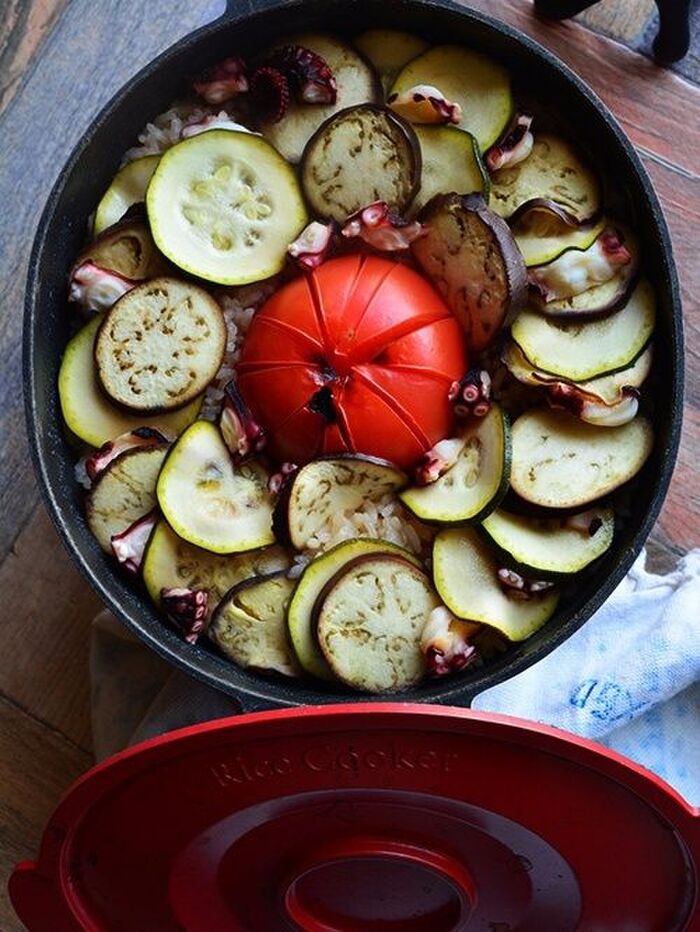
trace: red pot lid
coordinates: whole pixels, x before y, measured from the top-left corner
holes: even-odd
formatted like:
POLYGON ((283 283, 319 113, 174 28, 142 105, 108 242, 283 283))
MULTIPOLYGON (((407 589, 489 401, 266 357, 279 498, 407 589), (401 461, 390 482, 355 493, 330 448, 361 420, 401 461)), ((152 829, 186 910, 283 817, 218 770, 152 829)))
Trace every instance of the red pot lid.
POLYGON ((396 703, 297 709, 236 717, 181 730, 123 752, 88 772, 63 799, 45 831, 38 862, 18 865, 9 883, 12 902, 30 932, 72 932, 79 929, 210 932, 306 930, 310 932, 444 932, 457 929, 484 932, 624 932, 700 930, 697 906, 700 868, 700 814, 651 773, 591 742, 521 720, 466 711, 396 703))

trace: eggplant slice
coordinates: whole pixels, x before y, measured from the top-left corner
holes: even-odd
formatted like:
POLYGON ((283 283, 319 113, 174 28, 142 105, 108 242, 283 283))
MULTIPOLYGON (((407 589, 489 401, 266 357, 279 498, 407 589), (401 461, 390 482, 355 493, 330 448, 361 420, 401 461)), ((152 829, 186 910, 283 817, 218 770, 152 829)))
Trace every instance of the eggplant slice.
POLYGON ((514 108, 509 72, 495 61, 479 53, 457 46, 445 45, 433 47, 407 64, 400 73, 392 87, 390 95, 403 93, 418 85, 427 85, 437 88, 447 99, 461 106, 462 115, 458 128, 468 131, 475 137, 482 152, 489 148, 501 135, 511 118, 514 108))
POLYGON ((150 413, 181 408, 202 393, 221 367, 228 334, 221 308, 211 295, 197 286, 171 278, 162 277, 145 282, 125 294, 106 314, 95 341, 95 358, 100 385, 111 400, 131 411, 150 413))
POLYGON ((413 199, 420 184, 421 174, 421 154, 417 138, 410 125, 387 109, 369 104, 364 104, 340 111, 322 125, 305 148, 302 161, 302 185, 311 208, 318 217, 343 223, 348 217, 370 204, 381 200, 397 213, 403 213, 413 199))
POLYGON ((250 578, 269 574, 287 569, 291 562, 289 554, 279 546, 233 555, 218 555, 189 544, 177 535, 164 520, 160 520, 152 533, 146 548, 142 566, 142 575, 149 595, 156 606, 161 607, 161 591, 176 588, 207 591, 208 597, 208 609, 211 613, 226 593, 234 586, 250 578))
POLYGON ((170 267, 163 255, 157 249, 147 223, 142 220, 124 219, 107 228, 81 251, 72 270, 87 262, 92 262, 101 269, 106 269, 132 281, 141 281, 167 272, 170 267))
POLYGON ((642 467, 650 454, 654 442, 652 425, 645 418, 638 417, 618 427, 601 427, 585 423, 567 412, 537 409, 523 414, 513 425, 511 483, 514 491, 524 500, 546 508, 573 509, 598 500, 633 478, 642 467))
POLYGON ((329 582, 320 596, 317 623, 318 642, 333 672, 346 684, 356 689, 372 693, 392 692, 406 688, 421 680, 426 672, 425 660, 420 648, 421 635, 431 613, 440 603, 428 576, 410 562, 396 556, 384 554, 359 557, 343 567, 329 582))
POLYGON ((511 328, 512 337, 532 365, 543 372, 576 382, 593 379, 629 367, 650 340, 655 325, 656 305, 654 291, 650 283, 643 279, 638 283, 624 307, 606 317, 583 322, 568 322, 545 317, 536 311, 527 309, 518 316, 511 328))
POLYGON ((195 545, 215 553, 231 553, 257 549, 275 542, 272 527, 272 499, 267 487, 268 475, 260 465, 251 460, 234 467, 218 427, 201 419, 187 429, 172 448, 159 477, 157 487, 158 504, 169 523, 182 538, 195 545))
POLYGON ((410 209, 415 214, 436 195, 448 191, 456 191, 462 194, 481 193, 488 202, 490 183, 488 174, 481 158, 478 145, 474 137, 469 133, 451 126, 415 125, 414 130, 420 146, 422 161, 420 188, 410 209))
POLYGON ((167 444, 159 444, 145 448, 128 450, 111 462, 97 478, 86 498, 86 514, 88 525, 103 550, 112 553, 111 538, 122 532, 156 507, 156 485, 159 473, 168 448, 167 444))
POLYGON ((212 617, 207 633, 209 637, 225 655, 241 667, 282 674, 286 676, 299 676, 302 671, 290 647, 287 636, 286 617, 286 608, 296 584, 282 571, 242 582, 234 586, 222 599, 212 617))
POLYGON ((287 516, 290 541, 296 549, 316 548, 310 543, 333 515, 351 514, 368 502, 376 502, 388 493, 395 493, 408 484, 408 477, 391 464, 376 458, 357 455, 343 456, 317 459, 304 466, 293 476, 288 494, 287 516))
POLYGON ((70 341, 65 350, 59 371, 58 384, 59 398, 63 417, 68 428, 78 438, 91 446, 99 447, 108 441, 141 427, 151 427, 159 430, 169 437, 175 438, 197 418, 202 402, 201 397, 196 398, 186 406, 175 411, 153 415, 149 417, 139 414, 129 414, 109 402, 98 384, 94 359, 94 347, 96 335, 102 321, 102 315, 98 315, 88 322, 70 341))
POLYGON ((481 526, 490 541, 504 558, 507 565, 530 577, 554 579, 579 572, 607 551, 612 543, 615 523, 614 512, 609 508, 597 508, 585 513, 566 518, 532 518, 496 510, 484 520, 481 526))
POLYGON ((548 207, 554 210, 570 224, 577 225, 593 220, 601 209, 601 193, 599 179, 583 160, 574 147, 561 138, 546 134, 535 135, 534 147, 526 159, 512 166, 507 166, 493 173, 490 204, 493 210, 513 223, 520 216, 534 207, 548 207))
POLYGON ((465 444, 455 464, 436 481, 427 485, 409 488, 400 494, 400 499, 419 519, 430 523, 449 524, 475 523, 481 520, 496 508, 508 489, 510 470, 510 427, 507 415, 497 404, 493 404, 486 417, 472 420, 460 435, 465 444))
POLYGON ((342 542, 316 557, 305 567, 289 604, 287 612, 287 622, 289 633, 297 658, 306 671, 320 679, 333 681, 334 675, 323 655, 316 639, 315 607, 320 594, 331 578, 354 559, 362 555, 387 553, 402 557, 420 568, 420 561, 402 548, 387 541, 357 538, 342 542))
POLYGON ((499 565, 493 553, 475 528, 443 529, 435 539, 433 553, 433 571, 435 586, 446 606, 459 618, 485 624, 497 629, 511 641, 521 641, 527 639, 553 615, 558 602, 558 594, 554 588, 523 602, 504 593, 498 578, 499 565))
POLYGON ((427 233, 412 244, 413 256, 454 313, 464 330, 470 351, 478 352, 485 348, 524 304, 527 294, 527 278, 524 263, 506 223, 489 209, 481 195, 473 194, 465 197, 452 193, 432 198, 418 218, 427 225, 427 233))
POLYGON ((335 104, 308 104, 292 101, 284 117, 277 122, 263 123, 260 127, 263 134, 287 162, 295 163, 299 162, 305 147, 310 139, 323 123, 335 113, 352 106, 368 103, 380 103, 382 98, 381 84, 373 67, 358 51, 331 35, 308 33, 291 37, 285 40, 284 45, 296 45, 310 50, 320 56, 330 68, 337 85, 337 95, 335 104))

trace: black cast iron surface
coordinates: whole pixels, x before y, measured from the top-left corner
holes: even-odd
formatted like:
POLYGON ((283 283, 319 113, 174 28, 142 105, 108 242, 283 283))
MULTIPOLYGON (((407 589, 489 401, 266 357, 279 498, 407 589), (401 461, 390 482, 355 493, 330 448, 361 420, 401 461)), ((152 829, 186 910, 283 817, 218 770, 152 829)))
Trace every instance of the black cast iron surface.
POLYGON ((163 657, 212 687, 237 697, 247 711, 277 706, 355 701, 358 694, 300 681, 266 679, 237 667, 203 643, 191 647, 155 613, 144 592, 122 577, 111 559, 101 551, 85 524, 82 491, 74 479, 74 456, 64 436, 56 385, 58 368, 70 331, 70 314, 66 305, 66 275, 85 237, 86 221, 115 172, 122 155, 144 125, 190 87, 191 78, 209 64, 237 51, 247 54, 279 37, 303 30, 360 31, 371 27, 400 28, 418 33, 433 42, 460 42, 502 61, 513 73, 516 98, 534 109, 541 124, 555 115, 558 126, 581 145, 604 171, 605 202, 612 211, 633 218, 633 230, 642 242, 646 271, 656 287, 658 302, 654 385, 664 387, 652 399, 656 441, 651 458, 636 481, 627 520, 607 555, 578 583, 574 593, 546 626, 487 667, 442 681, 434 681, 401 694, 402 699, 466 706, 483 690, 519 672, 546 655, 585 622, 623 578, 651 530, 663 502, 673 468, 680 436, 682 403, 682 328, 679 290, 666 224, 653 188, 630 142, 600 100, 563 64, 535 42, 507 26, 446 0, 250 0, 230 3, 222 19, 194 33, 158 57, 129 82, 101 112, 60 173, 39 225, 31 259, 25 309, 24 382, 29 439, 42 492, 53 520, 76 564, 111 610, 163 657))

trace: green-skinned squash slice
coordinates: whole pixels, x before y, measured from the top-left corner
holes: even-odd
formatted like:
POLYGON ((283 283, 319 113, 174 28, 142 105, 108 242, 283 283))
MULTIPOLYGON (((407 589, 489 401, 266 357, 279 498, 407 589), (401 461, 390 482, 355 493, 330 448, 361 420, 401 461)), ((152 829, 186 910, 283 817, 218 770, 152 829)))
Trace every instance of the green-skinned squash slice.
POLYGON ((148 416, 128 413, 109 402, 98 384, 94 356, 95 339, 103 317, 98 315, 88 322, 68 343, 60 367, 58 381, 59 398, 64 421, 74 435, 91 446, 99 447, 106 442, 139 427, 149 427, 157 429, 170 438, 175 438, 197 418, 203 399, 198 397, 185 407, 175 411, 148 416))
POLYGON ((147 544, 142 565, 142 574, 149 596, 157 607, 161 607, 161 593, 163 589, 181 588, 206 591, 208 595, 208 610, 210 614, 224 595, 234 586, 247 579, 287 569, 291 561, 287 552, 279 546, 239 554, 218 555, 189 544, 177 535, 164 520, 160 520, 155 527, 147 544))
POLYGON ((160 155, 149 155, 132 161, 119 170, 97 206, 93 228, 95 236, 108 227, 119 221, 132 205, 144 201, 147 188, 154 171, 160 159, 160 155))
POLYGON ((216 608, 207 631, 208 636, 226 656, 242 667, 268 672, 280 673, 286 676, 298 676, 302 672, 288 641, 286 623, 286 608, 296 584, 282 571, 241 582, 228 591, 216 608))
POLYGON ((470 423, 460 435, 465 444, 455 464, 436 481, 427 485, 411 487, 400 494, 400 499, 419 519, 430 523, 449 524, 475 523, 486 517, 500 502, 508 489, 510 470, 510 427, 508 417, 498 404, 493 404, 487 415, 470 423))
POLYGON ((353 45, 371 62, 380 78, 383 90, 387 94, 400 70, 410 61, 428 49, 429 45, 425 40, 414 35, 396 30, 382 29, 373 29, 362 33, 353 40, 353 45))
POLYGON ((397 555, 420 567, 420 561, 404 549, 387 541, 359 538, 340 543, 314 559, 307 565, 298 581, 296 589, 290 601, 287 612, 287 622, 290 638, 299 662, 307 672, 320 679, 332 681, 334 676, 317 642, 315 628, 315 609, 319 596, 330 579, 349 562, 360 556, 385 553, 397 555))
POLYGON ((204 549, 223 554, 257 549, 275 542, 272 526, 272 498, 267 487, 268 476, 265 469, 251 460, 234 467, 218 428, 208 421, 200 420, 187 429, 172 448, 162 468, 157 485, 158 503, 168 523, 183 539, 204 549))
POLYGON ((461 107, 462 115, 458 128, 469 132, 475 137, 482 152, 489 148, 500 136, 511 118, 514 107, 508 71, 495 61, 477 52, 459 46, 445 45, 433 47, 407 64, 398 75, 389 95, 401 94, 416 86, 425 85, 437 88, 447 100, 461 107))
POLYGON ((433 575, 436 588, 444 603, 456 617, 485 624, 497 629, 511 641, 521 641, 531 636, 554 614, 559 598, 556 590, 550 589, 527 600, 517 600, 505 593, 498 580, 499 564, 495 556, 476 529, 468 528, 442 530, 435 539, 433 550, 433 575))
POLYGON ((654 291, 648 280, 641 280, 635 288, 625 306, 607 317, 591 320, 571 322, 546 317, 536 311, 527 309, 516 318, 511 329, 512 338, 535 369, 576 382, 592 379, 628 367, 646 346, 654 330, 656 307, 654 291))
POLYGON ((587 512, 567 518, 535 518, 513 514, 497 509, 483 521, 481 528, 504 559, 505 564, 531 578, 553 579, 579 572, 607 551, 612 543, 614 531, 614 512, 609 508, 594 508, 587 512))
POLYGON ((454 191, 460 194, 481 193, 488 204, 490 180, 482 160, 477 142, 471 134, 451 126, 414 125, 414 131, 420 145, 422 160, 422 166, 420 188, 414 199, 411 209, 416 214, 434 195, 454 191))
POLYGON ((527 267, 537 266, 553 261, 570 248, 585 249, 592 245, 605 226, 605 218, 580 226, 570 226, 557 214, 546 208, 534 208, 523 213, 512 226, 513 235, 527 267))
POLYGON ((492 174, 490 206, 496 213, 514 223, 517 218, 534 207, 552 208, 566 223, 577 225, 591 221, 599 213, 601 206, 601 192, 599 180, 572 145, 559 137, 544 133, 536 134, 532 151, 526 159, 514 165, 505 167, 492 174))
POLYGON ((307 223, 308 218, 300 188, 293 169, 266 139, 254 134, 222 130, 208 131, 179 142, 162 156, 148 187, 146 202, 153 237, 160 251, 181 269, 200 278, 223 285, 240 285, 265 279, 278 273, 286 262, 287 248, 307 223))

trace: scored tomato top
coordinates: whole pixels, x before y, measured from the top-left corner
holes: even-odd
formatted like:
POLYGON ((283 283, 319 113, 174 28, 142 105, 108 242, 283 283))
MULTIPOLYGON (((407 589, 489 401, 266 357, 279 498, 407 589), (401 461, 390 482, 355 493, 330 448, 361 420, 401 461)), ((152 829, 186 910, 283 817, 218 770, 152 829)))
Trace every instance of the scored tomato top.
POLYGON ((383 457, 404 468, 411 466, 421 454, 450 433, 453 421, 447 393, 452 382, 460 378, 468 366, 463 331, 443 301, 424 278, 405 264, 366 255, 352 255, 332 260, 279 289, 253 318, 237 368, 239 389, 254 415, 268 434, 270 452, 280 460, 300 464, 323 454, 354 452, 383 457))

